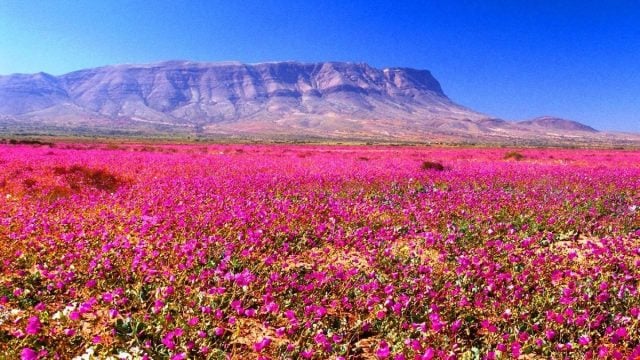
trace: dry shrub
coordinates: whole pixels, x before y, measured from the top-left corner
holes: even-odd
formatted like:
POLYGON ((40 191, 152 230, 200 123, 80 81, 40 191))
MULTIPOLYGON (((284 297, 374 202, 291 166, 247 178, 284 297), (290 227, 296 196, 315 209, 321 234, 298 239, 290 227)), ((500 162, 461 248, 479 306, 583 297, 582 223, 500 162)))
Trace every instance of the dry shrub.
POLYGON ((46 195, 46 196, 49 201, 53 201, 58 199, 60 198, 64 198, 69 197, 72 193, 71 189, 67 187, 63 186, 54 186, 46 195))
POLYGON ((60 176, 64 176, 70 188, 75 191, 79 191, 86 187, 92 187, 99 190, 110 192, 116 191, 124 182, 122 179, 104 169, 93 169, 79 165, 74 165, 68 168, 62 167, 55 167, 53 170, 54 174, 60 176))
POLYGON ((34 187, 37 183, 37 181, 36 180, 31 178, 26 178, 28 179, 24 179, 22 183, 23 185, 26 189, 30 189, 34 187))
POLYGON ((516 151, 512 151, 505 154, 504 159, 513 159, 517 161, 519 161, 525 158, 525 156, 519 152, 516 151))
POLYGON ((446 169, 445 168, 440 162, 428 161, 423 161, 422 166, 421 164, 421 169, 426 170, 443 171, 446 169))
POLYGON ((138 150, 142 152, 155 152, 161 150, 157 147, 151 146, 146 145, 141 147, 138 150))
POLYGON ((10 139, 7 143, 11 145, 28 145, 41 146, 45 146, 54 147, 55 145, 54 143, 37 140, 26 139, 20 140, 14 139, 10 139))
POLYGON ((108 150, 123 150, 126 149, 117 144, 111 143, 110 143, 106 145, 105 149, 108 150))

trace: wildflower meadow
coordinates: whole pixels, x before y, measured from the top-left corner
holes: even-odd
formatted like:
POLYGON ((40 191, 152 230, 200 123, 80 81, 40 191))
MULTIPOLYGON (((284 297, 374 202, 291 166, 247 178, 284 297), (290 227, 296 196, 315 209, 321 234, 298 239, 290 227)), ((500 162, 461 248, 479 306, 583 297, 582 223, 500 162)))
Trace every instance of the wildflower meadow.
POLYGON ((0 144, 0 358, 5 359, 477 359, 627 359, 640 357, 640 151, 618 150, 400 147, 392 146, 82 144, 61 142, 56 144, 0 144))

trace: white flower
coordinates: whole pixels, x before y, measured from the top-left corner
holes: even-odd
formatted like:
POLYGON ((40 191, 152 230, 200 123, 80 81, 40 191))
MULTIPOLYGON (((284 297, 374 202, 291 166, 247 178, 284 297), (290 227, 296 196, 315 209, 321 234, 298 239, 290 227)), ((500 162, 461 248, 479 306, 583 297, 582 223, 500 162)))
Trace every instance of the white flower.
POLYGON ((77 305, 76 303, 72 303, 71 305, 67 305, 63 310, 62 313, 64 316, 68 316, 71 312, 72 311, 76 309, 77 305))
POLYGON ((91 360, 92 357, 95 351, 94 347, 90 347, 85 350, 85 353, 79 356, 74 357, 73 360, 91 360))

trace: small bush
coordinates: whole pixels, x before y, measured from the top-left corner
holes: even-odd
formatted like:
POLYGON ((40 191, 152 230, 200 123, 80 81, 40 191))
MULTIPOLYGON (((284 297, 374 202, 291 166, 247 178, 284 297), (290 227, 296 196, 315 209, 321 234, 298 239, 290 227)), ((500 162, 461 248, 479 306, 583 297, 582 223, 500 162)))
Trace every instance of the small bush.
POLYGON ((25 188, 30 189, 34 187, 37 183, 36 179, 28 178, 24 180, 23 181, 23 185, 25 188))
POLYGON ((513 159, 517 161, 519 161, 525 158, 525 156, 519 152, 515 151, 512 151, 505 154, 504 159, 513 159))
POLYGON ((54 186, 46 195, 47 199, 50 201, 54 201, 58 199, 67 197, 71 195, 72 193, 71 189, 68 188, 63 186, 54 186))
POLYGON ((421 169, 426 170, 442 171, 446 169, 445 168, 440 162, 427 161, 423 161, 422 166, 421 164, 421 169))
POLYGON ((46 146, 53 147, 56 145, 51 142, 46 142, 38 140, 32 140, 28 139, 20 140, 14 139, 10 139, 7 144, 14 145, 27 145, 42 146, 46 146))
POLYGON ((124 182, 116 176, 103 169, 93 169, 78 165, 74 165, 68 168, 62 167, 54 167, 53 171, 55 175, 64 176, 69 186, 72 190, 79 191, 86 186, 109 192, 115 192, 124 182))

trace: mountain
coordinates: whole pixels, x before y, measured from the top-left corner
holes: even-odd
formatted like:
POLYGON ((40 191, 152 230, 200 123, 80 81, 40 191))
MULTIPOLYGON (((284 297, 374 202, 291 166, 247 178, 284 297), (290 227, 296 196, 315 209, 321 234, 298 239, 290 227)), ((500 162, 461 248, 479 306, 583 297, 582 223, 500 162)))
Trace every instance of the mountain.
POLYGON ((593 137, 599 133, 588 126, 566 120, 546 117, 517 123, 494 118, 459 105, 446 96, 440 84, 429 71, 406 68, 375 68, 363 63, 324 62, 318 63, 279 62, 255 64, 171 61, 156 64, 108 66, 77 71, 59 76, 42 73, 0 76, 0 131, 9 132, 140 135, 145 136, 191 136, 209 138, 292 139, 347 139, 409 141, 510 141, 564 137, 593 137))
POLYGON ((524 125, 528 125, 537 127, 545 129, 552 129, 564 131, 582 131, 594 133, 598 131, 593 128, 578 122, 574 121, 551 116, 542 116, 530 120, 520 121, 519 124, 524 125))

